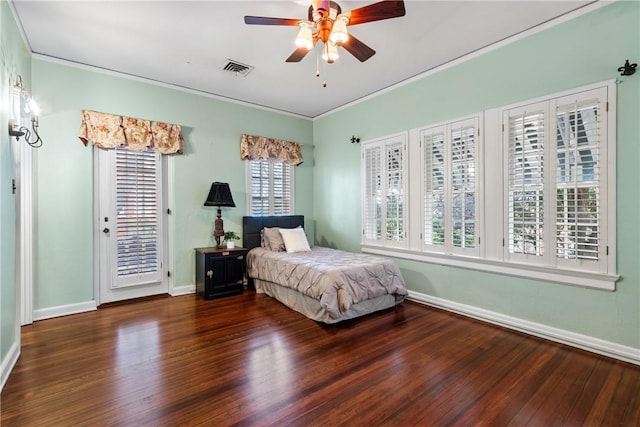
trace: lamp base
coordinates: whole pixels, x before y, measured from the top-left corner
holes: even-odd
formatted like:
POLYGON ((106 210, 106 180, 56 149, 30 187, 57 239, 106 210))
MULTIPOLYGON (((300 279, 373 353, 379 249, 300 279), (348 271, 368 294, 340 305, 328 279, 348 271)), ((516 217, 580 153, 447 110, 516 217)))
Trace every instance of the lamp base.
POLYGON ((222 248, 221 239, 224 235, 223 225, 223 221, 221 218, 221 210, 219 206, 218 208, 217 214, 217 218, 215 221, 214 235, 216 242, 216 246, 218 249, 222 248))

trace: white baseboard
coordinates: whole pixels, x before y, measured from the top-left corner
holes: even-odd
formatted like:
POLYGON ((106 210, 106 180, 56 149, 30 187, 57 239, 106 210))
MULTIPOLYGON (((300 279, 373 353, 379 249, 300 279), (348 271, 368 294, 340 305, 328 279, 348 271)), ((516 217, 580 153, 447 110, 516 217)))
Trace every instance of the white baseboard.
POLYGON ((182 285, 184 286, 175 287, 171 290, 170 295, 173 296, 179 296, 184 295, 191 294, 195 293, 195 285, 182 285))
POLYGON ((7 380, 8 380, 9 376, 18 360, 20 353, 19 341, 14 341, 6 356, 2 362, 0 369, 0 391, 2 391, 7 380))
POLYGON ((91 311, 95 311, 97 308, 95 300, 79 303, 71 304, 41 309, 33 310, 33 320, 35 321, 68 315, 91 311))
POLYGON ((435 307, 518 331, 585 350, 631 363, 640 365, 640 349, 623 345, 581 334, 518 318, 436 297, 412 291, 409 291, 408 299, 416 302, 435 307))

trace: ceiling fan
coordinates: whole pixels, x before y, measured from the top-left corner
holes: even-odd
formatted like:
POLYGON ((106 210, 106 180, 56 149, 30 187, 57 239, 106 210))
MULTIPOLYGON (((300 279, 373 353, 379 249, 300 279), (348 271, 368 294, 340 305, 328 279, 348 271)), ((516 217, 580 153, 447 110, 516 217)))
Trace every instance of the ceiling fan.
POLYGON ((339 56, 337 47, 341 46, 362 62, 366 61, 377 52, 347 31, 347 25, 351 26, 376 21, 400 17, 405 15, 404 1, 381 1, 343 13, 341 8, 335 1, 319 0, 313 0, 308 10, 308 20, 251 16, 244 16, 245 24, 261 25, 299 26, 300 30, 295 41, 297 48, 286 60, 286 62, 300 62, 319 40, 323 42, 324 46, 322 58, 329 63, 333 63, 339 56))

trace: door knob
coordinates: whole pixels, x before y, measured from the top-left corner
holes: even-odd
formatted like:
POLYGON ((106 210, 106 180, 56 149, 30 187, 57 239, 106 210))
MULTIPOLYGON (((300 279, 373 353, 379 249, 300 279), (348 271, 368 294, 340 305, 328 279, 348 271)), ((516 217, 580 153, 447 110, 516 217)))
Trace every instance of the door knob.
POLYGON ((105 227, 102 231, 104 232, 102 233, 108 234, 110 231, 110 229, 105 227))

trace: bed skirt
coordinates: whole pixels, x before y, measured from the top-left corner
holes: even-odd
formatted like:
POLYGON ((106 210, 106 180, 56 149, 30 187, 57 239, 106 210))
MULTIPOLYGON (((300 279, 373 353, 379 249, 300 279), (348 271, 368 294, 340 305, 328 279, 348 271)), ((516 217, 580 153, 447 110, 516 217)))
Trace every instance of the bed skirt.
POLYGON ((396 306, 396 296, 387 294, 371 299, 362 301, 353 305, 338 318, 332 318, 326 310, 321 306, 319 301, 305 295, 295 290, 270 282, 258 279, 253 279, 256 292, 265 294, 277 300, 286 306, 316 321, 330 324, 372 313, 381 310, 396 306))

